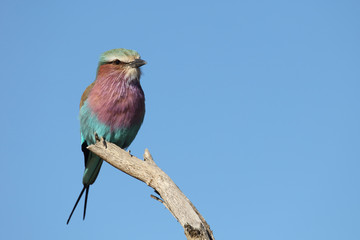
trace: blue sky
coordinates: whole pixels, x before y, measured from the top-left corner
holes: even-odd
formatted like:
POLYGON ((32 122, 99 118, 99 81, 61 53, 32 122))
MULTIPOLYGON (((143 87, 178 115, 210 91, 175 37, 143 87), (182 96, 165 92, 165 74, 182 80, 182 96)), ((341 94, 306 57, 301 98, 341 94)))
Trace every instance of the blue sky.
POLYGON ((130 149, 134 155, 141 157, 145 148, 149 148, 156 162, 175 182, 198 208, 210 225, 217 239, 278 240, 360 239, 360 173, 360 115, 359 111, 360 69, 360 5, 358 1, 177 1, 15 1, 3 0, 0 8, 1 120, 3 129, 0 141, 1 158, 0 179, 0 239, 185 239, 182 228, 163 206, 149 197, 153 190, 105 163, 95 184, 91 187, 86 221, 82 220, 82 201, 68 226, 66 220, 82 187, 83 157, 80 148, 78 107, 82 91, 94 80, 98 58, 102 52, 115 48, 136 49, 148 63, 143 69, 142 85, 146 95, 146 114, 144 123, 130 149))

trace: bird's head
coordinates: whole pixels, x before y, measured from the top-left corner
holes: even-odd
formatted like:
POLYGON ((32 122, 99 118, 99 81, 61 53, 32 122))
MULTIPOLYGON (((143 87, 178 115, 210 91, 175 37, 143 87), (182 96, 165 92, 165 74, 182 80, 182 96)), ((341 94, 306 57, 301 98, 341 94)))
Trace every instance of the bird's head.
POLYGON ((121 48, 117 49, 114 49, 104 52, 100 57, 98 68, 98 74, 117 75, 121 75, 127 81, 139 80, 141 73, 140 67, 146 64, 146 61, 142 60, 139 55, 137 51, 121 48))

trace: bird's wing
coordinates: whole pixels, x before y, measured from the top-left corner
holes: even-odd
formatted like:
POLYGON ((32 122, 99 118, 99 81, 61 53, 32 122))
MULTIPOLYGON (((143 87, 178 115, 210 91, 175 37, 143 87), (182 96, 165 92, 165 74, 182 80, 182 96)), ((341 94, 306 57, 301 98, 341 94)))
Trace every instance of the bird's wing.
POLYGON ((89 94, 95 83, 95 81, 92 83, 87 87, 82 95, 80 102, 80 110, 81 108, 86 100, 87 100, 89 94))
MULTIPOLYGON (((80 110, 84 103, 87 99, 89 94, 95 83, 95 81, 89 85, 85 90, 82 95, 80 102, 80 110)), ((89 150, 87 148, 87 143, 83 138, 82 133, 81 135, 81 139, 82 143, 81 147, 84 154, 85 165, 85 167, 89 156, 89 150)))

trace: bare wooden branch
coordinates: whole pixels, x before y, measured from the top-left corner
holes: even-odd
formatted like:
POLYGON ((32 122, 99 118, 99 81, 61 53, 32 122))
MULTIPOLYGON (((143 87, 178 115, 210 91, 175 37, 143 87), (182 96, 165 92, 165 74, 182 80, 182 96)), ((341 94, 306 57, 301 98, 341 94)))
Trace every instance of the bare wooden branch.
POLYGON ((181 225, 184 229, 187 239, 192 240, 213 240, 215 239, 209 225, 190 201, 181 191, 168 175, 159 168, 154 161, 148 149, 145 149, 144 157, 144 161, 141 160, 133 156, 128 152, 109 142, 105 142, 102 138, 96 144, 88 146, 88 149, 103 159, 116 168, 133 177, 145 183, 152 188, 159 194, 161 198, 156 197, 152 195, 153 198, 164 204, 181 225))

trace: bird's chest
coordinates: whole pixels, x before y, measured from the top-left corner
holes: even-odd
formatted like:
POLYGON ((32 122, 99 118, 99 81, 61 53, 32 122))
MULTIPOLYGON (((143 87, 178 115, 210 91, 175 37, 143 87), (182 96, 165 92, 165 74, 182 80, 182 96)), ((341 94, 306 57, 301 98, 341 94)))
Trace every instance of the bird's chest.
POLYGON ((129 128, 135 125, 141 125, 144 117, 145 109, 144 95, 141 89, 128 89, 124 92, 115 91, 105 92, 89 97, 89 106, 100 122, 108 126, 113 130, 121 128, 129 128))
POLYGON ((125 99, 120 99, 114 102, 109 103, 105 108, 99 109, 98 116, 99 120, 113 128, 124 128, 130 127, 134 125, 141 125, 144 116, 145 110, 145 105, 143 100, 138 98, 129 98, 125 99))

